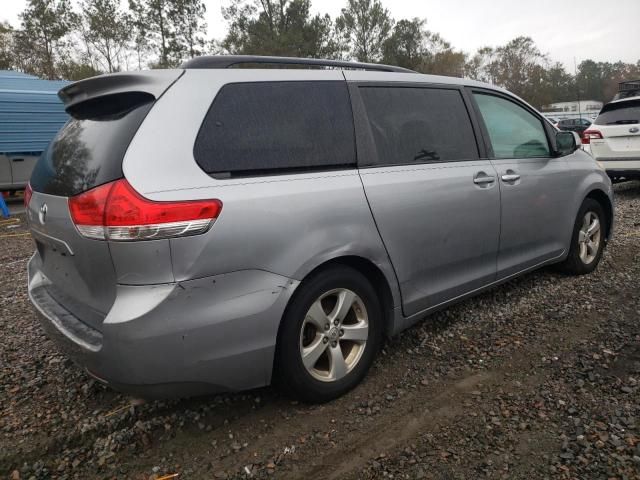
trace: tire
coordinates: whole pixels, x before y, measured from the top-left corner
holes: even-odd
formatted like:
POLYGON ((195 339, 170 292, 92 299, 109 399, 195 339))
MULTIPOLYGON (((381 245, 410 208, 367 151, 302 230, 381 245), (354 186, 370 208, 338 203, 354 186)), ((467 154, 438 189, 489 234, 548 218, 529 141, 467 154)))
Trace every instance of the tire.
POLYGON ((335 266, 321 271, 304 281, 297 290, 286 311, 280 329, 276 351, 275 376, 276 385, 288 395, 308 403, 323 403, 341 396, 359 384, 369 370, 381 345, 383 333, 383 320, 382 307, 375 290, 369 281, 360 272, 345 266, 335 266), (343 358, 344 363, 340 362, 338 355, 343 358))
POLYGON ((566 259, 558 265, 558 269, 562 272, 569 275, 582 275, 590 273, 595 270, 602 256, 605 244, 605 236, 607 229, 607 219, 601 204, 592 198, 586 198, 582 205, 575 220, 569 253, 566 259), (588 230, 587 225, 587 215, 591 216, 588 224, 593 225, 593 219, 597 218, 599 226, 598 230, 594 230, 593 234, 585 237, 584 232, 588 230), (596 242, 596 234, 598 238, 596 242))

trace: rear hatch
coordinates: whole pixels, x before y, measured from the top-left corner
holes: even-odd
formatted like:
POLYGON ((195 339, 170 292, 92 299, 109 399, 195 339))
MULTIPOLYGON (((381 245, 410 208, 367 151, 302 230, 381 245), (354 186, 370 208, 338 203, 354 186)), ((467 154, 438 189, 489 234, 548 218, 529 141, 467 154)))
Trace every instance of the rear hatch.
POLYGON ((640 98, 634 99, 617 101, 605 105, 595 122, 588 130, 590 136, 592 153, 597 158, 608 159, 640 158, 640 98))
POLYGON ((74 315, 98 330, 115 299, 117 280, 108 242, 89 238, 80 234, 72 219, 68 200, 99 186, 123 177, 122 162, 128 146, 157 98, 180 76, 181 71, 160 71, 135 75, 121 74, 98 77, 73 84, 60 91, 60 95, 71 118, 60 131, 40 158, 32 174, 30 185, 33 192, 27 208, 29 223, 41 262, 40 270, 49 281, 47 292, 74 315))

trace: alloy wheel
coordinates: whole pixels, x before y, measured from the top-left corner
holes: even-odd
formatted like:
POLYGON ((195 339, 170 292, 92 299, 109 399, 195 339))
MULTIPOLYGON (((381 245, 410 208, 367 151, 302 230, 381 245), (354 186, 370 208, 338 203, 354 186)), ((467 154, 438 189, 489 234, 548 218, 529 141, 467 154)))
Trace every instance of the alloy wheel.
POLYGON ((315 379, 326 382, 333 382, 341 379, 354 369, 360 360, 366 346, 369 333, 369 322, 366 309, 360 297, 351 290, 340 288, 325 293, 313 302, 305 317, 300 334, 300 353, 304 367, 315 379))
POLYGON ((579 256, 582 262, 586 265, 588 265, 594 261, 598 254, 601 240, 601 224, 598 215, 592 211, 587 211, 583 218, 583 222, 578 234, 579 248, 579 256))

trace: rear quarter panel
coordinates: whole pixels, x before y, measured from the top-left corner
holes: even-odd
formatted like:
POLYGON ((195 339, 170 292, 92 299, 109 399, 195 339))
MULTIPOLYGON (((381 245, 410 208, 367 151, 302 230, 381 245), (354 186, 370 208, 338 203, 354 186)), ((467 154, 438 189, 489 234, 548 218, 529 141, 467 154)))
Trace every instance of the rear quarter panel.
POLYGON ((353 255, 367 258, 379 267, 388 280, 396 305, 400 305, 396 279, 371 214, 357 169, 226 179, 214 179, 201 170, 193 157, 193 146, 203 119, 219 89, 227 83, 255 81, 344 80, 341 71, 228 69, 224 70, 189 70, 160 98, 139 129, 128 150, 123 163, 125 176, 135 189, 148 198, 161 201, 217 198, 223 202, 222 213, 210 231, 202 235, 171 240, 171 251, 175 280, 180 281, 248 269, 260 269, 299 281, 320 264, 340 256, 353 255))

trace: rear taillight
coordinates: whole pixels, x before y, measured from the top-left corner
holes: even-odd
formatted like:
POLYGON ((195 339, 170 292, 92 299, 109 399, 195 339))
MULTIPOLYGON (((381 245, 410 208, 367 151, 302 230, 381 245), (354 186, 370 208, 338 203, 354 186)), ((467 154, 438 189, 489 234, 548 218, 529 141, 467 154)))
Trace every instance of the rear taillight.
POLYGON ((23 196, 24 204, 25 208, 28 207, 32 196, 33 191, 31 185, 30 187, 30 183, 28 183, 24 191, 24 198, 23 196))
POLYGON ((603 139, 602 133, 600 131, 594 130, 585 130, 582 135, 582 143, 585 144, 590 144, 591 140, 599 140, 603 139))
POLYGON ((223 204, 218 200, 206 200, 163 202, 153 201, 143 197, 123 178, 85 192, 69 199, 69 207, 72 219, 78 230, 83 236, 94 239, 121 241, 147 240, 180 237, 204 233, 209 229, 219 215, 223 204))

